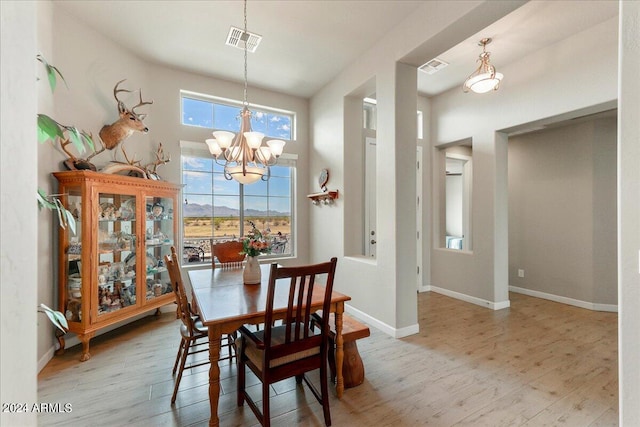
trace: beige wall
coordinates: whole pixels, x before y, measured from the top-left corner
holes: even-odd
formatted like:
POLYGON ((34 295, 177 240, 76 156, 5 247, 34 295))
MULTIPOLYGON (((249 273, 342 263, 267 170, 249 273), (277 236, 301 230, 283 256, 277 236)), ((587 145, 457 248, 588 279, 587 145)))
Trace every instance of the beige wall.
POLYGON ((573 299, 587 307, 603 309, 602 305, 617 306, 616 190, 616 116, 606 119, 593 120, 518 136, 510 138, 508 147, 509 187, 509 285, 531 291, 573 299), (525 278, 518 277, 518 269, 524 270, 525 278))

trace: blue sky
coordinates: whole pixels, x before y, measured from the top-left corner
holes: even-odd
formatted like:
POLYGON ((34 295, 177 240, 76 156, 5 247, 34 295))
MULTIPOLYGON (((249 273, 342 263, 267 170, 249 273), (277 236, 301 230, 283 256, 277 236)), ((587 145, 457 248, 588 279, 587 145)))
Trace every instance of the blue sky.
MULTIPOLYGON (((183 113, 182 123, 188 125, 237 132, 240 126, 239 113, 242 107, 214 103, 206 101, 183 97, 182 109, 183 113)), ((291 117, 285 114, 279 114, 270 112, 260 111, 250 107, 252 113, 251 126, 253 131, 261 132, 270 137, 291 140, 291 117)))

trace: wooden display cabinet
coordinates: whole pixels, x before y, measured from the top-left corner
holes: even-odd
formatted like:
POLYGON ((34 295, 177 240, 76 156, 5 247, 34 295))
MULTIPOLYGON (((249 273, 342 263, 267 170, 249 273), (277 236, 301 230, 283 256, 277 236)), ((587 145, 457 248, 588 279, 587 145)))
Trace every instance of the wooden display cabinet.
MULTIPOLYGON (((176 238, 179 186, 167 182, 88 171, 53 172, 59 183, 60 200, 76 219, 75 235, 68 227, 59 231, 59 309, 68 320, 70 331, 77 334, 83 346, 81 361, 90 359, 89 342, 98 330, 176 301, 164 260, 176 238)), ((60 352, 64 352, 64 341, 60 340, 61 348, 60 352)))

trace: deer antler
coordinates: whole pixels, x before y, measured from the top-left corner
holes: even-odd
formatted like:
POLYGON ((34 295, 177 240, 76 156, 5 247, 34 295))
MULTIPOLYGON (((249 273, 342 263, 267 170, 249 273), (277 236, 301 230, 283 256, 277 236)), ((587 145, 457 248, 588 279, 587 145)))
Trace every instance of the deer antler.
POLYGON ((69 159, 74 162, 78 160, 77 159, 71 152, 66 149, 67 145, 71 144, 71 139, 69 138, 64 139, 60 138, 60 147, 69 158, 69 159))
POLYGON ((86 158, 81 158, 77 157, 71 152, 67 148, 68 145, 72 143, 71 138, 64 139, 60 138, 60 146, 62 150, 70 159, 62 163, 70 170, 83 170, 85 169, 96 170, 96 167, 89 161, 95 156, 103 152, 106 148, 103 142, 98 138, 101 145, 101 149, 95 149, 95 141, 93 138, 92 132, 86 135, 90 140, 94 141, 94 152, 86 158))
POLYGON ((122 151, 126 161, 129 165, 134 166, 140 167, 141 165, 141 161, 135 159, 135 154, 134 152, 134 156, 130 159, 127 154, 124 148, 124 144, 121 144, 121 151, 122 151))
POLYGON ((131 112, 135 114, 142 120, 146 117, 146 114, 139 114, 135 112, 135 109, 141 106, 145 105, 149 105, 153 104, 153 100, 152 100, 148 102, 143 102, 141 88, 139 91, 139 97, 140 101, 138 104, 131 108, 131 112))
POLYGON ((118 82, 117 82, 115 86, 113 91, 114 93, 114 97, 116 100, 118 105, 118 109, 119 113, 126 111, 126 107, 123 101, 118 98, 118 93, 122 92, 126 92, 128 93, 132 92, 132 91, 124 89, 118 89, 118 86, 123 82, 127 80, 125 79, 122 80, 118 82))
MULTIPOLYGON (((105 151, 106 147, 103 141, 99 138, 97 139, 99 140, 101 147, 101 149, 97 150, 95 150, 93 154, 89 155, 86 159, 88 161, 98 154, 103 153, 101 152, 105 151)), ((88 135, 92 138, 91 139, 95 141, 93 138, 92 132, 88 135)))
POLYGON ((163 165, 171 161, 171 156, 166 157, 161 142, 155 154, 156 158, 155 162, 150 163, 145 166, 145 170, 149 173, 156 174, 158 166, 163 165))

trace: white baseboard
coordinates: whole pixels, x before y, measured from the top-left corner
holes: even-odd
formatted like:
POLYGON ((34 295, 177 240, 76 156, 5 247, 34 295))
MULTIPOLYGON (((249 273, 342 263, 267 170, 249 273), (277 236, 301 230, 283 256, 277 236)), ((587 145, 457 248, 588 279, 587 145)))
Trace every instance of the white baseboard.
POLYGON ((533 290, 513 286, 509 286, 509 291, 531 296, 578 307, 595 311, 614 312, 618 312, 618 306, 613 304, 602 304, 584 301, 533 290))
POLYGON ((401 338, 419 333, 419 324, 410 325, 410 326, 398 329, 391 326, 347 304, 345 304, 345 312, 363 321, 389 335, 395 338, 401 338))
POLYGON ((418 288, 418 292, 421 293, 426 292, 430 292, 431 290, 431 285, 423 285, 418 288))
POLYGON ((494 302, 475 297, 446 289, 433 286, 430 285, 431 291, 451 297, 457 299, 467 302, 494 310, 498 310, 510 307, 510 300, 494 302))
MULTIPOLYGON (((148 316, 153 315, 153 311, 143 313, 96 331, 94 338, 130 323, 148 316)), ((58 349, 57 339, 54 343, 38 361, 38 373, 42 370, 54 356, 55 351, 58 349)), ((65 335, 65 349, 68 349, 81 343, 76 334, 71 332, 65 335)), ((176 308, 176 304, 170 304, 159 307, 159 308, 162 313, 175 312, 176 308)))
POLYGON ((56 349, 56 346, 51 346, 45 353, 38 361, 37 367, 38 373, 44 368, 53 357, 56 349))

